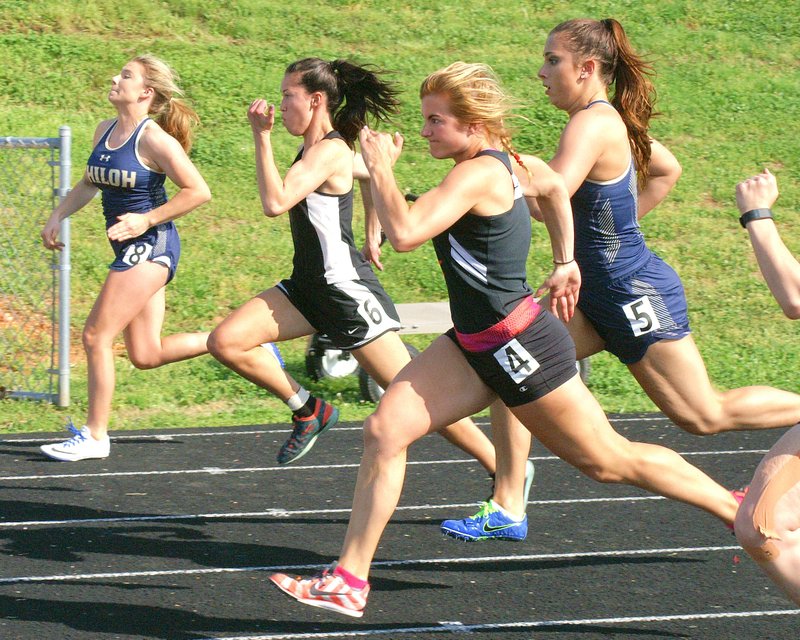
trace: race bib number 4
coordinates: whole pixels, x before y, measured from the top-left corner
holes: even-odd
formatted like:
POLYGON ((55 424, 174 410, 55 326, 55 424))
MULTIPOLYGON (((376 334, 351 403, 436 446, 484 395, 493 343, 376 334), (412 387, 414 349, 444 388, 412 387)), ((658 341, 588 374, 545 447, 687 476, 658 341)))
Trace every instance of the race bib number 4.
POLYGON ((538 369, 540 365, 535 359, 516 339, 512 339, 493 354, 497 361, 515 383, 519 384, 523 381, 538 369))
POLYGON ((661 325, 648 296, 643 297, 628 304, 622 306, 624 312, 630 323, 634 336, 640 336, 651 332, 660 329, 661 325))
POLYGON ((134 266, 144 262, 148 259, 152 252, 153 248, 151 244, 141 242, 128 246, 123 255, 122 260, 126 265, 134 266))

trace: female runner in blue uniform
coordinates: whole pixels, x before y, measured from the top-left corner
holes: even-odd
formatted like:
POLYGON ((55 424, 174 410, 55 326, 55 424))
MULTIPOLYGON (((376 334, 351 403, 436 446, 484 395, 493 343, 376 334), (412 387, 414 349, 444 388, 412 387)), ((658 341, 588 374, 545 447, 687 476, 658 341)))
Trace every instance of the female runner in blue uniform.
POLYGON ((421 86, 423 133, 432 156, 456 162, 441 184, 408 206, 392 174, 393 144, 391 137, 364 129, 360 135, 361 149, 371 177, 372 193, 381 223, 393 247, 408 252, 432 238, 446 280, 454 326, 405 367, 387 389, 376 410, 364 423, 365 443, 348 529, 339 560, 320 576, 303 579, 275 573, 271 579, 283 591, 302 603, 357 617, 363 614, 369 591, 368 574, 380 537, 398 502, 403 483, 407 448, 412 442, 461 417, 480 411, 499 397, 548 449, 597 481, 627 483, 700 507, 731 524, 738 504, 728 492, 673 451, 659 446, 629 442, 613 430, 601 408, 577 375, 574 345, 563 323, 536 302, 524 274, 531 237, 530 214, 522 196, 537 197, 549 231, 556 267, 540 289, 550 289, 551 307, 569 317, 577 296, 581 277, 573 258, 572 218, 564 182, 540 159, 524 157, 524 188, 515 177, 507 154, 496 149, 513 150, 504 123, 509 103, 491 69, 483 65, 458 62, 429 76, 421 86))
MULTIPOLYGON (((571 197, 575 224, 575 257, 583 277, 578 309, 567 325, 576 345, 578 360, 607 349, 624 363, 653 402, 674 424, 695 435, 708 435, 730 430, 786 427, 800 421, 800 395, 764 386, 753 386, 721 392, 712 386, 701 356, 690 333, 686 300, 681 282, 675 271, 648 248, 637 222, 667 196, 682 171, 674 155, 647 134, 654 101, 648 66, 635 52, 620 23, 612 18, 600 21, 583 19, 564 22, 551 30, 544 49, 544 63, 538 73, 552 104, 570 115, 550 166, 563 176, 571 197), (609 102, 609 86, 614 85, 614 96, 609 102)), ((512 468, 520 468, 530 447, 523 446, 526 435, 519 425, 513 426, 510 414, 499 405, 493 408, 493 437, 499 458, 518 459, 512 468)), ((442 532, 469 541, 487 511, 483 508, 475 517, 442 522, 442 532)), ((511 506, 523 494, 519 476, 509 497, 494 498, 511 513, 510 523, 523 520, 525 505, 511 506)), ((497 482, 505 481, 505 468, 498 468, 497 482)))
MULTIPOLYGON (((282 99, 280 107, 283 124, 292 135, 303 137, 303 145, 285 177, 281 178, 273 157, 271 138, 276 110, 262 99, 252 101, 248 114, 255 142, 258 185, 264 212, 270 218, 289 212, 294 247, 293 272, 289 278, 264 291, 232 313, 212 333, 208 341, 210 353, 226 366, 282 399, 292 412, 293 431, 276 456, 279 464, 288 464, 306 455, 321 434, 337 422, 338 410, 327 402, 313 396, 276 363, 260 343, 279 342, 320 332, 326 334, 339 349, 349 350, 370 375, 385 388, 410 357, 398 334, 399 320, 396 309, 373 272, 368 261, 355 247, 352 230, 353 180, 369 178, 360 156, 353 153, 354 141, 370 115, 380 121, 396 110, 395 90, 370 69, 342 60, 326 61, 312 57, 294 62, 287 67, 281 86, 282 99)), ((494 450, 489 440, 469 419, 447 428, 445 436, 479 461, 490 473, 494 473, 494 450)), ((397 138, 396 154, 401 148, 397 138)))
POLYGON ((112 348, 115 337, 122 331, 129 357, 136 368, 147 369, 205 354, 208 333, 185 333, 161 337, 165 309, 165 287, 175 274, 180 253, 180 242, 173 221, 209 200, 211 191, 187 155, 191 145, 191 127, 198 120, 194 111, 177 96, 181 95, 176 76, 168 65, 152 55, 142 55, 128 62, 113 79, 108 98, 117 111, 117 118, 99 123, 94 136, 95 145, 82 178, 52 213, 41 234, 44 246, 52 250, 64 247, 58 240, 60 222, 89 203, 100 189, 107 236, 116 257, 83 329, 83 343, 87 356, 88 378, 88 413, 86 425, 79 430, 70 425, 73 436, 65 442, 41 446, 43 453, 53 458, 66 461, 108 457, 110 448, 108 429, 115 378, 112 348), (174 197, 168 201, 163 183, 167 177, 179 188, 174 197))

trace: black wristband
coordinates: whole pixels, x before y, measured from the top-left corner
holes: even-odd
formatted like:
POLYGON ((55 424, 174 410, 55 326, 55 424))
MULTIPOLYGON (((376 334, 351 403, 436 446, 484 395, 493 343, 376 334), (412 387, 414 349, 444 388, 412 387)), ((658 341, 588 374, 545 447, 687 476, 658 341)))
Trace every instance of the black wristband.
POLYGON ((767 208, 756 208, 748 211, 741 215, 739 219, 740 223, 743 228, 746 228, 747 224, 755 220, 766 219, 772 219, 773 215, 771 209, 767 208))

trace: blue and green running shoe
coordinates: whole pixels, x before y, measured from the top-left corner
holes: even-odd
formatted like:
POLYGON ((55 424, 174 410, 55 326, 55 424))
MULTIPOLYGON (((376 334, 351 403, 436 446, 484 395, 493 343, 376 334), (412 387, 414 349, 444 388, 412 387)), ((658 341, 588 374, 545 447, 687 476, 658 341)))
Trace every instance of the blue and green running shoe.
POLYGON ((520 541, 526 539, 528 526, 526 514, 521 521, 512 520, 502 509, 490 500, 483 503, 479 511, 473 516, 458 520, 445 520, 441 526, 441 532, 445 535, 467 541, 478 541, 490 539, 520 541))

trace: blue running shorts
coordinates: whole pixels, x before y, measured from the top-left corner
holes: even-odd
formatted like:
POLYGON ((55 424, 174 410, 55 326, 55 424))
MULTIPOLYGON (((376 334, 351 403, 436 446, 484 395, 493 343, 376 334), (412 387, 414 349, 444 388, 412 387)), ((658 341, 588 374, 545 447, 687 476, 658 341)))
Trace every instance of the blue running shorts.
POLYGON ((171 221, 151 228, 140 236, 123 242, 109 241, 115 253, 115 260, 109 265, 109 269, 116 271, 125 271, 145 261, 157 262, 167 267, 168 271, 167 282, 171 281, 175 274, 180 256, 181 249, 179 237, 175 226, 171 221))
POLYGON ((682 284, 676 272, 665 262, 654 254, 642 268, 631 275, 600 286, 584 282, 581 289, 578 306, 605 342, 605 349, 616 356, 624 364, 633 364, 642 359, 650 345, 661 340, 676 340, 684 337, 690 333, 686 299, 682 284))

